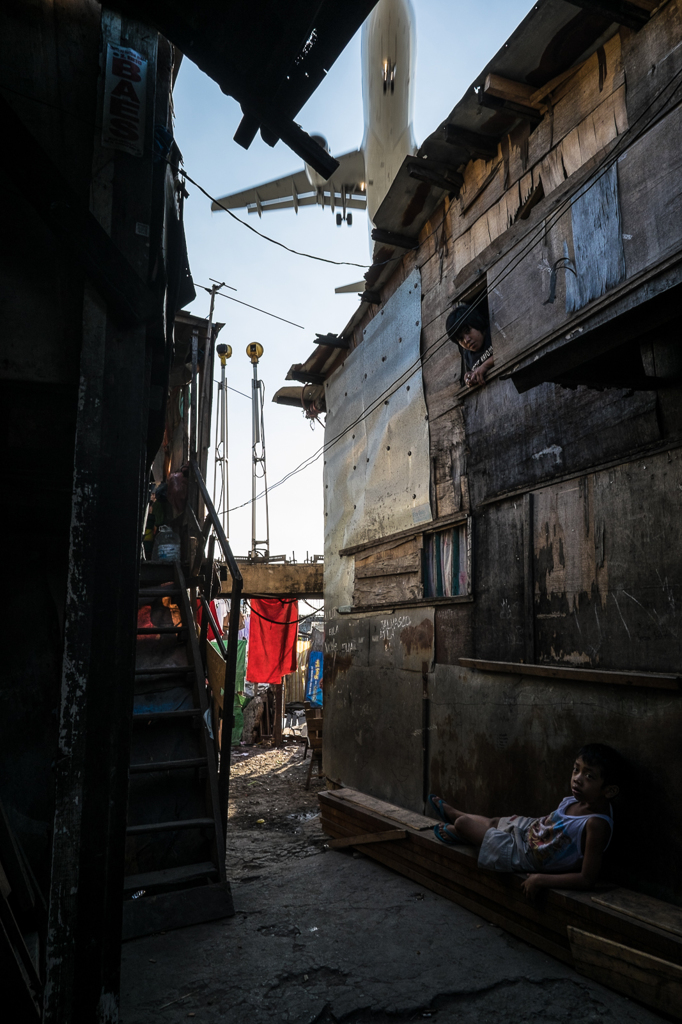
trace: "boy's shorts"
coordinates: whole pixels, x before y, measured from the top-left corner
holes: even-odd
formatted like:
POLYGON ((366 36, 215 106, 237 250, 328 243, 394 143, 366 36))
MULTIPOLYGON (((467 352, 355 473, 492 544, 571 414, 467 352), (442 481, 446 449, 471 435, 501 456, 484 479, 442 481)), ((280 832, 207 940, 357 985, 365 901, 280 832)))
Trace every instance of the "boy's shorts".
POLYGON ((479 851, 478 866, 485 869, 503 872, 536 872, 537 868, 530 858, 526 843, 527 831, 536 819, 529 817, 514 815, 509 817, 500 817, 497 828, 488 828, 479 851))

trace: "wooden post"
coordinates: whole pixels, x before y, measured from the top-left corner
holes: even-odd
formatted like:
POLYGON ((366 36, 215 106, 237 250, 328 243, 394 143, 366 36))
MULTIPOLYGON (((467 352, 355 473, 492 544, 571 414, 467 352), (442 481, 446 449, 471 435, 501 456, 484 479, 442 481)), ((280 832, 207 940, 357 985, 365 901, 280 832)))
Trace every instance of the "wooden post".
POLYGON ((275 688, 275 704, 273 729, 274 745, 279 748, 283 747, 282 721, 283 711, 283 682, 275 688))
POLYGON ((524 549, 524 659, 527 664, 533 664, 535 660, 534 600, 534 541, 533 528, 534 508, 533 493, 526 493, 524 497, 523 541, 524 549))

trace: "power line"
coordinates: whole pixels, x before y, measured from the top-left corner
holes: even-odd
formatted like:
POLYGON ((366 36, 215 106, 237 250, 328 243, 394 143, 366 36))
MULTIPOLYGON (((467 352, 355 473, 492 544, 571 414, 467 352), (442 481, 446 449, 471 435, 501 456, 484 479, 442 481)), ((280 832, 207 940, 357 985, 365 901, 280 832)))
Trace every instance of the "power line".
MULTIPOLYGON (((304 330, 307 329, 302 326, 272 313, 250 304, 234 298, 220 291, 216 291, 215 295, 222 297, 257 311, 291 325, 304 330)), ((212 289, 205 286, 198 285, 197 287, 201 288, 211 294, 212 289)))
MULTIPOLYGON (((500 274, 487 283, 487 287, 472 304, 474 308, 515 269, 534 247, 540 237, 555 225, 573 203, 588 192, 614 164, 625 146, 621 145, 625 140, 627 147, 635 143, 643 134, 654 126, 655 120, 663 111, 663 107, 648 121, 643 125, 639 133, 631 138, 630 133, 663 94, 682 74, 681 68, 643 110, 633 124, 624 131, 611 152, 603 160, 592 179, 586 187, 579 186, 574 193, 564 199, 553 212, 538 225, 527 232, 525 244, 500 274)), ((366 410, 334 437, 327 441, 314 453, 278 481, 269 487, 271 491, 306 469, 326 453, 346 434, 374 412, 386 395, 392 394, 417 372, 431 358, 438 352, 449 336, 445 331, 430 344, 423 356, 419 356, 410 366, 379 395, 374 398, 366 410)), ((422 325, 422 330, 448 311, 449 306, 435 315, 428 323, 422 325)), ((678 83, 665 103, 670 101, 682 83, 678 83)), ((250 500, 236 507, 234 511, 250 504, 250 500)), ((255 498, 263 497, 262 493, 255 498)))

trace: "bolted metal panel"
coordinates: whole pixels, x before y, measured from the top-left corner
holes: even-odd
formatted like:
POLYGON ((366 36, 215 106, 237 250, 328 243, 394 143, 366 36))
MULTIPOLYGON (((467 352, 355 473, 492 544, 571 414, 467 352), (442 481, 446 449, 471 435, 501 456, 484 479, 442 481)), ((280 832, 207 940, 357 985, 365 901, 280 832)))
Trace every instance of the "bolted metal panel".
POLYGON ((325 597, 328 621, 336 617, 336 608, 351 605, 354 580, 353 558, 338 556, 341 548, 373 540, 431 521, 429 439, 429 428, 423 390, 420 354, 421 313, 421 277, 415 269, 366 328, 362 342, 328 380, 326 387, 327 415, 325 441, 329 447, 325 456, 325 597))

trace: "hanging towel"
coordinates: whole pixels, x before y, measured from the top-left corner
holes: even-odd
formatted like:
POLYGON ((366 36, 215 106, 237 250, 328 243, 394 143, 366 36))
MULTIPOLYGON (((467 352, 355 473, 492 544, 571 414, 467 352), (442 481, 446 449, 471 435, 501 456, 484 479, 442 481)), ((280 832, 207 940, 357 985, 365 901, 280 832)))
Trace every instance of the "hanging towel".
POLYGON ((298 600, 284 600, 265 598, 251 600, 251 620, 247 669, 247 679, 251 682, 261 684, 280 684, 283 676, 296 670, 296 643, 298 628, 298 600))
MULTIPOLYGON (((222 626, 218 618, 215 602, 211 600, 209 607, 218 627, 220 636, 223 636, 222 626)), ((200 600, 198 598, 196 603, 197 609, 196 621, 199 627, 202 625, 203 607, 200 600)), ((209 621, 207 637, 209 641, 215 640, 216 639, 214 631, 209 621)))

